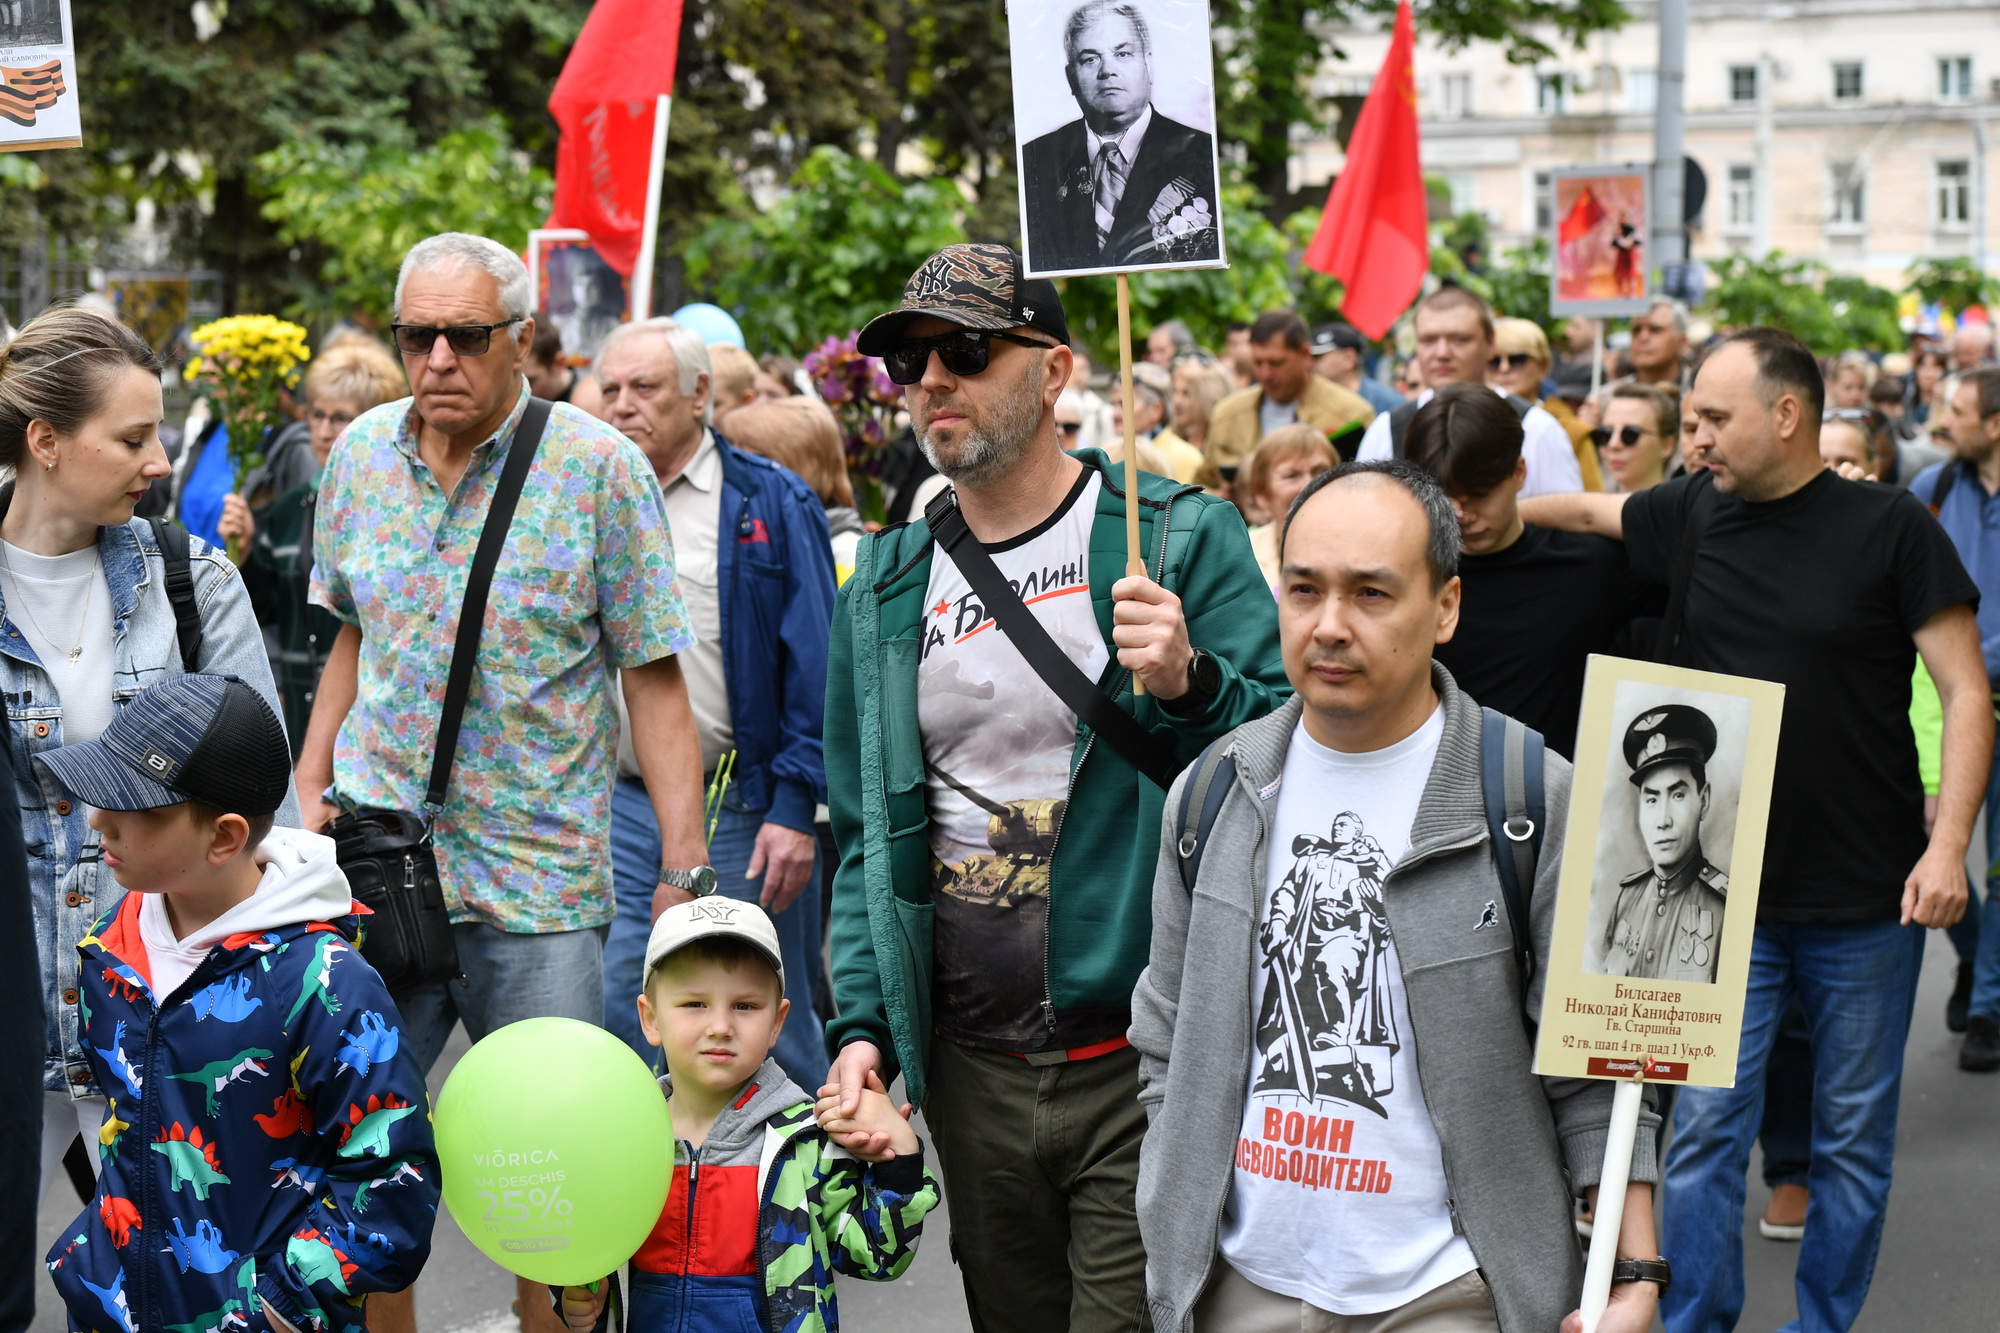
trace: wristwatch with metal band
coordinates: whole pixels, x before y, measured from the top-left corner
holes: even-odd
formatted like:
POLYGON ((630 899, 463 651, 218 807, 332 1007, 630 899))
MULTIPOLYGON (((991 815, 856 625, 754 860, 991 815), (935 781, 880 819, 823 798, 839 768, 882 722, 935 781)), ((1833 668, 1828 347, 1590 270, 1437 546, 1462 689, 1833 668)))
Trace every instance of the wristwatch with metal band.
POLYGON ((1663 1294, 1671 1284, 1671 1270, 1668 1261, 1663 1257, 1655 1260, 1631 1259, 1618 1260, 1613 1266, 1611 1280, 1614 1285, 1643 1281, 1656 1283, 1663 1294))
POLYGON ((716 889, 718 881, 715 870, 711 866, 701 865, 686 871, 664 868, 660 871, 659 882, 691 893, 699 897, 711 895, 716 889))

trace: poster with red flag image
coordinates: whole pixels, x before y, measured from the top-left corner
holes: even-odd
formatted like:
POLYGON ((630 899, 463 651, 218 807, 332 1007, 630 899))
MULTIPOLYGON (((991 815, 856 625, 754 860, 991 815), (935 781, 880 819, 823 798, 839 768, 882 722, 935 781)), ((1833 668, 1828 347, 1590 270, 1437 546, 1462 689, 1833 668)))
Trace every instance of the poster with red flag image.
POLYGON ((1214 73, 1207 0, 1013 0, 1008 4, 1025 271, 1032 276, 1226 266, 1215 130, 1214 73))
POLYGON ((0 0, 0 152, 72 147, 80 146, 80 115, 75 87, 76 66, 69 0, 0 0))
POLYGON ((1551 314, 1557 316, 1621 317, 1643 314, 1648 301, 1647 248, 1649 168, 1642 165, 1565 167, 1551 172, 1554 219, 1551 314))

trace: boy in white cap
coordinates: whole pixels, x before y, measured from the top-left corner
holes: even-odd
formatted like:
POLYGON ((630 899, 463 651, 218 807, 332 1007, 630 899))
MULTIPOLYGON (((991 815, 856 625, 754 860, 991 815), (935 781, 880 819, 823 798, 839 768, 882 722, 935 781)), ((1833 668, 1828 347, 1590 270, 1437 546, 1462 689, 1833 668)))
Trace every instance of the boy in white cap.
MULTIPOLYGON (((676 1151, 669 1205, 631 1265, 627 1328, 633 1333, 670 1329, 704 1333, 751 1328, 832 1333, 838 1328, 833 1273, 883 1281, 900 1276, 914 1257, 923 1219, 940 1198, 918 1138, 878 1082, 864 1093, 854 1117, 817 1123, 815 1102, 769 1057, 788 1012, 779 939, 770 918, 755 904, 708 896, 669 908, 655 923, 645 953, 644 989, 636 1003, 646 1040, 663 1048, 676 1151), (865 1146, 852 1153, 829 1139, 836 1134, 865 1146)), ((596 1327, 615 1287, 565 1288, 560 1308, 572 1330, 596 1327)))

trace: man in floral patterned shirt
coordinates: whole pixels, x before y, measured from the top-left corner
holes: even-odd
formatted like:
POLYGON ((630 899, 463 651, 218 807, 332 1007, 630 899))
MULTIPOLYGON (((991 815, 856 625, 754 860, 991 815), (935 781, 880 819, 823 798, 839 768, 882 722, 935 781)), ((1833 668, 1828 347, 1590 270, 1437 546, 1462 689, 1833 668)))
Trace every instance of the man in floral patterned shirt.
MULTIPOLYGON (((695 643, 680 593, 661 491, 646 457, 619 432, 566 404, 554 406, 498 562, 447 799, 434 831, 463 977, 397 995, 407 1047, 427 1071, 459 1019, 473 1038, 531 1016, 602 1020, 601 931, 614 918, 608 829, 619 732, 611 685, 618 671, 640 767, 661 828, 663 870, 705 869, 700 749, 677 654, 695 643)), ((396 293, 396 339, 414 396, 363 413, 338 440, 322 474, 311 598, 344 622, 323 674, 296 775, 308 827, 322 827, 336 809, 313 794, 414 811, 424 795, 464 586, 492 494, 530 395, 521 368, 534 334, 526 269, 516 255, 491 240, 450 232, 418 243, 405 258, 396 293)), ((544 1289, 523 1282, 521 1307, 532 1328, 556 1327, 544 1289)))

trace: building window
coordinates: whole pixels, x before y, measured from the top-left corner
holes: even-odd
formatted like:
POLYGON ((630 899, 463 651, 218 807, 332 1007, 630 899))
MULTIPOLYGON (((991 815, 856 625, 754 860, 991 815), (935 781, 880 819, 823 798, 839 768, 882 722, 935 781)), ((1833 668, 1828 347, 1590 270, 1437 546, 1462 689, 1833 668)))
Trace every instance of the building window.
POLYGON ((1536 104, 1538 112, 1545 115, 1563 115, 1565 110, 1565 78, 1560 72, 1552 73, 1541 73, 1536 76, 1536 104))
POLYGON ((1972 62, 1970 56, 1950 56, 1938 58, 1938 93, 1940 101, 1969 101, 1972 95, 1972 62))
POLYGON ((1938 160, 1934 166, 1934 222, 1941 229, 1961 229, 1969 225, 1971 217, 1971 163, 1964 159, 1938 160))
POLYGON ((1472 81, 1469 73, 1446 73, 1442 78, 1442 93, 1443 115, 1444 119, 1464 119, 1472 116, 1472 81))
POLYGON ((1627 84, 1627 98, 1628 110, 1649 115, 1657 110, 1658 96, 1658 84, 1657 69, 1649 67, 1635 67, 1629 71, 1629 80, 1627 84))
POLYGON ((1554 227, 1554 202, 1551 172, 1545 170, 1534 172, 1532 177, 1533 209, 1532 231, 1537 235, 1549 235, 1554 227))
POLYGON ((1859 229, 1866 224, 1866 179, 1862 164, 1856 161, 1836 161, 1828 164, 1830 204, 1828 218, 1830 227, 1843 230, 1859 229))
POLYGON ((1864 97, 1863 66, 1859 61, 1833 64, 1833 96, 1836 101, 1859 101, 1864 97))
POLYGON ((1734 103, 1755 103, 1758 99, 1758 68, 1754 65, 1736 65, 1728 68, 1730 101, 1734 103))
POLYGON ((1727 185, 1727 217, 1728 229, 1733 232, 1747 232, 1754 227, 1756 219, 1756 188, 1754 167, 1749 165, 1733 165, 1728 168, 1727 185))

